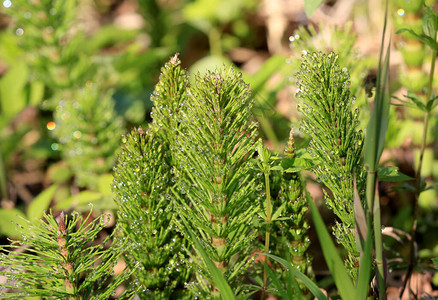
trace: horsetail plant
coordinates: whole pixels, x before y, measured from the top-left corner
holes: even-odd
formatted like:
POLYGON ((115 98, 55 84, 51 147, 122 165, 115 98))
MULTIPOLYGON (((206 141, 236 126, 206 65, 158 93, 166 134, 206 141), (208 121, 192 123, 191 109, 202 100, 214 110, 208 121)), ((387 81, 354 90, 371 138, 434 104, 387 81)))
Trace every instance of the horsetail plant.
POLYGON ((338 217, 340 221, 336 223, 333 230, 338 242, 347 250, 348 254, 346 265, 350 272, 353 279, 357 278, 357 267, 359 263, 359 252, 356 247, 355 236, 355 217, 353 208, 354 192, 354 176, 357 176, 357 185, 359 192, 363 195, 364 179, 364 170, 360 163, 360 158, 362 150, 363 139, 361 131, 357 130, 358 122, 358 111, 351 112, 354 99, 349 90, 349 75, 347 70, 339 68, 337 56, 333 52, 328 54, 316 53, 304 55, 302 64, 297 76, 299 90, 296 96, 302 99, 298 110, 302 113, 302 128, 311 138, 308 150, 320 162, 312 169, 321 182, 331 191, 331 195, 325 190, 325 199, 328 206, 338 217))
POLYGON ((123 122, 122 117, 118 116, 114 108, 114 102, 111 96, 110 92, 102 92, 96 85, 90 84, 81 90, 77 91, 74 99, 69 99, 61 100, 58 105, 54 116, 56 127, 53 133, 58 138, 60 145, 59 149, 75 175, 76 183, 81 187, 96 188, 98 181, 98 176, 111 170, 121 134, 123 133, 123 122))
POLYGON ((179 132, 178 131, 181 126, 180 115, 183 110, 184 101, 187 96, 186 93, 189 86, 189 81, 188 76, 185 70, 181 68, 181 62, 176 54, 165 65, 161 70, 161 73, 159 81, 155 87, 151 100, 154 104, 153 110, 151 114, 153 121, 151 126, 155 132, 166 142, 172 153, 175 152, 171 149, 175 147, 175 139, 179 132))
POLYGON ((170 153, 165 144, 150 128, 145 132, 140 128, 134 130, 128 135, 122 138, 122 150, 118 157, 118 162, 114 170, 114 188, 115 200, 119 208, 119 223, 126 239, 131 245, 125 256, 128 265, 132 268, 139 264, 135 276, 135 282, 138 286, 137 294, 143 299, 180 299, 189 295, 184 289, 183 283, 188 279, 189 272, 181 263, 178 253, 181 249, 182 241, 181 236, 172 228, 176 215, 168 196, 171 183, 169 159, 170 153))
MULTIPOLYGON (((119 240, 114 240, 110 246, 106 245, 115 235, 110 235, 102 241, 99 236, 106 224, 104 215, 92 220, 91 211, 85 219, 76 213, 69 217, 62 212, 56 219, 52 214, 45 214, 43 219, 36 224, 29 223, 27 228, 21 226, 22 241, 12 241, 12 245, 1 246, 0 264, 1 268, 0 275, 6 277, 7 281, 1 285, 0 296, 4 299, 23 299, 23 297, 42 297, 46 299, 66 299, 70 300, 91 299, 109 299, 115 296, 117 288, 121 286, 134 270, 125 268, 123 272, 113 277, 114 268, 118 261, 123 250, 127 245, 119 240)), ((133 293, 127 289, 118 299, 131 299, 133 293)))
MULTIPOLYGON (((262 172, 264 176, 265 183, 265 187, 266 203, 262 203, 265 209, 265 213, 262 217, 265 223, 265 242, 264 253, 270 253, 270 241, 272 226, 272 206, 270 182, 271 164, 271 151, 267 148, 260 142, 257 148, 257 150, 259 157, 259 167, 262 172)), ((265 299, 265 295, 268 287, 268 272, 269 258, 265 256, 264 260, 263 283, 261 295, 260 299, 265 299)))
MULTIPOLYGON (((305 195, 305 189, 303 180, 298 172, 288 172, 285 170, 282 175, 281 187, 281 191, 279 195, 279 203, 284 203, 285 205, 282 215, 290 217, 284 220, 280 227, 280 233, 282 240, 281 244, 285 249, 284 253, 291 258, 291 264, 307 276, 313 277, 313 273, 311 265, 311 257, 307 251, 310 245, 310 241, 307 232, 309 228, 306 218, 306 214, 308 210, 307 201, 305 195)), ((287 159, 293 160, 297 158, 294 142, 293 130, 291 130, 284 156, 287 159)))
MULTIPOLYGON (((252 261, 249 256, 251 243, 256 233, 250 225, 258 210, 255 200, 251 198, 256 187, 255 179, 250 176, 251 160, 255 151, 257 130, 255 123, 251 121, 251 109, 253 105, 249 88, 243 81, 240 74, 231 69, 222 68, 213 72, 208 72, 204 76, 196 75, 194 85, 187 89, 180 120, 181 124, 175 143, 176 159, 176 176, 178 191, 175 195, 178 212, 181 218, 179 225, 180 230, 185 233, 189 241, 196 239, 200 241, 206 252, 215 265, 225 276, 236 294, 246 293, 240 279, 252 261), (194 231, 194 236, 188 233, 194 231)), ((197 272, 197 283, 194 287, 202 297, 220 298, 221 293, 213 283, 205 263, 193 254, 192 257, 197 272)))

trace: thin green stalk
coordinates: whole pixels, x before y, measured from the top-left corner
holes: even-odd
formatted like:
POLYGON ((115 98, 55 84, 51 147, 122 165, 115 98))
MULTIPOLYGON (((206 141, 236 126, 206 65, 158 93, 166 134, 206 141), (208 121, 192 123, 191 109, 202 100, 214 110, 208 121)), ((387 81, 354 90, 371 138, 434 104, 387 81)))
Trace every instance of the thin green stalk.
POLYGON ((211 55, 215 56, 219 56, 219 57, 223 55, 222 51, 221 38, 221 34, 217 27, 212 27, 209 32, 208 36, 210 48, 211 55))
POLYGON ((383 259, 383 247, 381 229, 381 216, 380 203, 378 193, 376 190, 376 178, 377 180, 376 172, 373 167, 373 170, 368 171, 366 192, 367 206, 368 206, 367 213, 367 219, 368 225, 373 224, 374 237, 375 249, 375 261, 377 269, 377 276, 379 287, 379 299, 383 300, 386 299, 386 287, 384 270, 383 259))
MULTIPOLYGON (((267 224, 265 236, 265 253, 269 253, 270 236, 271 224, 271 200, 270 189, 269 174, 269 170, 264 173, 265 178, 266 196, 267 205, 266 206, 267 213, 266 224, 267 224)), ((261 297, 262 300, 264 299, 267 288, 267 281, 268 271, 269 257, 265 256, 264 264, 263 283, 263 288, 262 292, 261 297)))
MULTIPOLYGON (((375 261, 377 269, 377 276, 379 287, 379 300, 386 300, 386 287, 385 274, 385 270, 383 262, 383 243, 382 239, 381 218, 380 199, 377 188, 375 191, 374 195, 373 215, 372 217, 374 229, 375 255, 375 261)), ((375 178, 375 172, 374 175, 375 178)))
MULTIPOLYGON (((4 166, 2 153, 1 150, 1 146, 0 148, 0 186, 1 198, 0 200, 5 199, 9 198, 8 197, 7 187, 5 170, 4 166)), ((0 144, 1 145, 1 142, 0 144)))
MULTIPOLYGON (((407 276, 404 281, 403 286, 400 293, 401 298, 406 288, 407 283, 410 279, 416 262, 415 249, 415 238, 417 227, 417 222, 419 206, 418 204, 419 200, 419 196, 421 192, 421 173, 423 162, 424 154, 427 142, 427 134, 429 125, 430 113, 427 109, 424 115, 424 120, 423 118, 424 125, 423 129, 422 140, 418 165, 416 175, 416 185, 415 183, 416 191, 414 200, 413 217, 413 222, 411 231, 410 250, 410 259, 407 276)), ((432 58, 430 72, 429 77, 428 88, 426 97, 426 101, 430 101, 432 94, 432 86, 437 55, 437 51, 432 51, 432 58)))

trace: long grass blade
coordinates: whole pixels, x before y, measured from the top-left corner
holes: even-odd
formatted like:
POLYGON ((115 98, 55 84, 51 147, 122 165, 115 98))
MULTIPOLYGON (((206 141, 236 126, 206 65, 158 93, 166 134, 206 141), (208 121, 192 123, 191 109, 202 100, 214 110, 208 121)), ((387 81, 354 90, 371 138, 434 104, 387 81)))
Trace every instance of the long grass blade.
POLYGON ((385 17, 380 52, 379 65, 378 70, 376 88, 375 101, 367 129, 367 134, 365 140, 365 155, 364 162, 366 166, 368 166, 370 172, 375 172, 381 155, 383 151, 386 134, 388 128, 390 103, 389 90, 389 64, 390 46, 391 42, 388 43, 384 60, 383 59, 383 53, 387 20, 387 7, 386 10, 385 17))
POLYGON ((232 300, 236 299, 229 284, 227 282, 224 276, 214 264, 206 252, 203 248, 201 244, 197 239, 196 236, 190 228, 185 219, 181 218, 181 219, 185 226, 187 231, 191 238, 190 240, 199 254, 202 258, 208 269, 213 280, 214 286, 220 291, 222 299, 227 300, 232 300))
POLYGON ((367 297, 370 285, 370 279, 372 264, 372 254, 373 242, 371 226, 369 226, 367 233, 367 237, 364 246, 364 250, 363 254, 360 259, 359 270, 357 285, 357 297, 354 299, 367 299, 367 297))
POLYGON ((326 262, 333 277, 334 281, 342 299, 355 299, 356 293, 353 283, 345 267, 329 234, 321 216, 317 208, 312 199, 308 193, 306 193, 316 231, 319 239, 324 257, 326 262))

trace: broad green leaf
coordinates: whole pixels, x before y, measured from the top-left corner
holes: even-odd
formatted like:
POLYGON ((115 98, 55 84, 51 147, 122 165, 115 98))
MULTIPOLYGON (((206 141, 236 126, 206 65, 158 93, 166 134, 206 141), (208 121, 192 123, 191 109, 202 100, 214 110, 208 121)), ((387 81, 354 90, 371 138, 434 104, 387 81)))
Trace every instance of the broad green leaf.
POLYGON ((0 79, 0 108, 3 114, 10 117, 13 117, 26 107, 26 98, 24 93, 24 89, 27 82, 29 70, 24 62, 20 61, 11 66, 4 76, 0 79))
POLYGON ((310 169, 313 165, 309 160, 303 158, 297 157, 292 159, 286 158, 282 161, 282 166, 285 172, 289 173, 293 173, 301 171, 310 169))
POLYGON ((333 278, 340 295, 342 299, 356 299, 356 291, 352 281, 345 267, 329 234, 321 216, 316 206, 313 202, 313 200, 307 192, 306 194, 315 227, 325 260, 333 278))
POLYGON ((30 86, 30 88, 29 99, 28 104, 35 106, 36 106, 43 100, 44 94, 44 83, 39 81, 33 81, 30 86))
POLYGON ((320 5, 323 1, 324 0, 305 0, 304 3, 304 7, 306 15, 310 18, 311 16, 314 12, 320 5))
MULTIPOLYGON (((295 276, 298 277, 314 296, 319 300, 328 300, 328 299, 322 292, 316 284, 308 277, 304 274, 298 270, 287 261, 277 256, 271 254, 261 253, 273 259, 281 264, 285 267, 290 271, 292 271, 295 276)), ((350 299, 355 299, 353 298, 347 298, 350 299)))
POLYGON ((318 163, 317 159, 311 156, 309 152, 303 149, 299 149, 296 153, 296 158, 288 158, 276 156, 272 157, 273 160, 281 160, 280 164, 275 166, 271 167, 271 170, 284 171, 288 173, 294 173, 298 172, 302 170, 307 170, 318 163))
POLYGON ((98 191, 102 193, 104 195, 112 195, 112 191, 111 188, 113 181, 113 175, 111 174, 103 174, 99 176, 98 183, 98 191))
POLYGON ((53 185, 43 191, 36 197, 33 200, 29 205, 27 211, 27 215, 29 220, 34 221, 34 219, 39 219, 43 216, 44 212, 49 206, 52 199, 58 187, 58 184, 53 184, 53 185))
POLYGON ((23 226, 28 226, 24 213, 17 209, 0 209, 0 234, 12 238, 21 238, 21 233, 17 229, 17 224, 23 226))
POLYGON ((378 178, 380 181, 395 182, 401 182, 413 180, 415 179, 411 177, 400 172, 399 173, 399 168, 395 166, 389 166, 387 167, 379 167, 378 170, 378 178))
POLYGON ((198 241, 196 236, 190 228, 186 220, 182 218, 181 220, 184 224, 186 229, 191 237, 190 240, 194 244, 195 248, 202 258, 208 269, 213 279, 214 284, 216 288, 220 291, 222 299, 227 300, 231 300, 236 299, 234 295, 231 288, 227 282, 224 276, 214 264, 211 260, 208 255, 203 248, 200 242, 198 241))
POLYGON ((65 209, 73 207, 71 206, 76 206, 78 205, 91 203, 96 201, 102 198, 102 194, 97 192, 89 191, 86 190, 79 193, 70 197, 64 201, 63 201, 59 203, 55 206, 55 209, 65 209))

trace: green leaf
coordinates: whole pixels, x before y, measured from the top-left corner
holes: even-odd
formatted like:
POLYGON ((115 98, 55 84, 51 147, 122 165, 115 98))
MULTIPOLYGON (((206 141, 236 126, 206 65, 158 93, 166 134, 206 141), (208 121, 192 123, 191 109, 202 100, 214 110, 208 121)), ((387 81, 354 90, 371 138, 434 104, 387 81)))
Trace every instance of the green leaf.
POLYGON ((76 206, 81 204, 85 204, 94 202, 102 198, 102 194, 100 193, 86 190, 79 193, 70 197, 64 201, 63 201, 59 203, 55 206, 55 209, 65 209, 73 207, 71 206, 76 206))
POLYGON ((112 192, 111 187, 113 183, 113 179, 114 179, 112 174, 102 174, 101 176, 100 174, 98 181, 98 185, 97 187, 99 192, 100 192, 104 195, 112 195, 112 192))
MULTIPOLYGON (((389 42, 384 62, 382 62, 383 50, 380 54, 379 70, 378 74, 374 107, 368 124, 366 137, 365 140, 365 151, 364 164, 368 167, 370 172, 375 172, 384 147, 384 143, 389 121, 390 100, 389 81, 389 62, 390 44, 389 42)), ((382 41, 383 42, 383 36, 382 41)))
POLYGON ((0 109, 3 114, 12 117, 17 114, 26 107, 26 100, 24 92, 24 89, 27 82, 28 74, 28 69, 26 65, 23 61, 21 61, 14 64, 6 73, 0 80, 0 109))
POLYGON ((366 299, 369 291, 370 281, 370 277, 372 266, 372 260, 373 240, 372 235, 371 224, 367 224, 368 226, 367 237, 365 242, 363 255, 361 256, 359 266, 359 273, 357 281, 357 295, 355 299, 366 299))
POLYGON ((354 201, 355 233, 355 238, 358 251, 362 253, 364 250, 364 244, 366 239, 367 233, 367 224, 365 212, 363 208, 362 204, 357 188, 356 182, 356 178, 354 178, 353 187, 354 185, 354 201))
POLYGON ((27 212, 28 219, 32 221, 35 219, 39 219, 43 216, 44 212, 49 206, 52 199, 58 187, 58 184, 53 184, 48 188, 43 191, 36 197, 33 200, 28 207, 27 212))
POLYGON ((271 157, 274 160, 281 160, 280 164, 275 166, 271 167, 271 170, 284 171, 288 173, 295 173, 303 170, 307 170, 318 163, 317 159, 311 156, 311 155, 307 150, 303 149, 299 149, 296 153, 296 158, 286 158, 278 156, 271 157))
POLYGON ((427 106, 426 107, 427 111, 429 111, 429 112, 433 110, 438 104, 438 96, 435 96, 427 102, 427 106))
POLYGON ((224 276, 214 264, 211 260, 208 255, 203 248, 201 244, 197 239, 196 235, 192 231, 184 218, 180 218, 184 224, 186 229, 191 237, 190 240, 194 245, 198 253, 199 253, 207 267, 213 279, 214 285, 220 292, 222 299, 227 300, 231 300, 236 299, 234 295, 231 288, 227 282, 224 276))
POLYGON ((429 7, 429 6, 425 5, 424 14, 422 19, 423 23, 423 31, 425 35, 433 39, 436 39, 438 28, 438 14, 429 7))
POLYGON ((272 222, 278 219, 279 215, 280 217, 282 212, 286 206, 287 202, 286 201, 282 203, 281 206, 276 209, 271 218, 271 222, 272 222))
POLYGON ((325 260, 334 280, 334 281, 342 299, 356 299, 356 292, 352 281, 343 263, 329 234, 321 216, 310 195, 306 193, 307 198, 315 227, 325 260))
POLYGON ((33 81, 30 86, 29 100, 29 104, 32 105, 36 106, 43 100, 44 94, 44 89, 45 87, 43 82, 37 81, 33 81))
POLYGON ((27 226, 26 217, 23 212, 17 209, 0 209, 0 234, 12 238, 21 238, 21 233, 17 229, 17 224, 23 226, 27 226))
MULTIPOLYGON (((281 264, 294 274, 297 278, 298 277, 314 296, 319 300, 328 300, 328 299, 322 292, 316 284, 308 277, 304 274, 298 270, 287 261, 277 256, 271 254, 261 253, 262 254, 267 256, 273 259, 281 264)), ((355 299, 353 298, 347 298, 350 299, 355 299)))
POLYGON ((400 29, 395 33, 400 34, 404 32, 407 32, 411 34, 417 38, 419 40, 430 47, 433 50, 438 50, 438 44, 435 40, 428 36, 424 35, 420 35, 413 31, 413 30, 405 28, 401 29, 400 29))
POLYGON ((320 5, 323 1, 321 0, 305 0, 304 3, 304 7, 307 17, 308 15, 309 19, 314 12, 320 5))
POLYGON ((263 88, 267 81, 271 78, 274 73, 279 71, 285 64, 285 57, 281 55, 274 55, 267 60, 266 60, 260 69, 253 75, 245 74, 244 72, 243 77, 244 81, 248 83, 251 87, 252 93, 256 94, 263 88))
POLYGON ((395 182, 401 182, 413 180, 415 179, 411 177, 400 172, 399 173, 399 168, 395 166, 389 166, 387 167, 379 167, 378 170, 378 178, 380 181, 395 182))
POLYGON ((313 165, 309 160, 304 158, 297 157, 295 158, 284 158, 281 163, 281 166, 285 172, 289 173, 293 173, 301 171, 310 169, 313 165))

